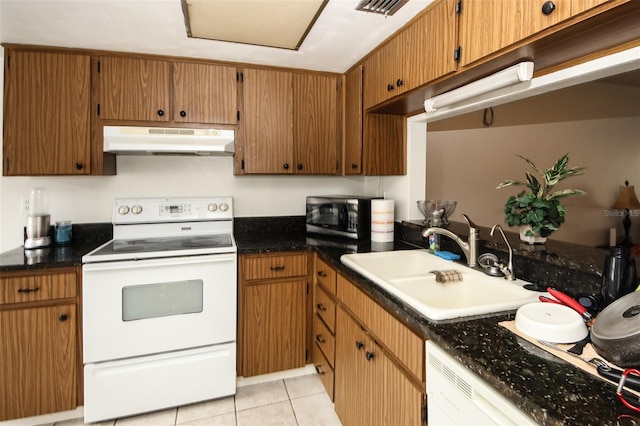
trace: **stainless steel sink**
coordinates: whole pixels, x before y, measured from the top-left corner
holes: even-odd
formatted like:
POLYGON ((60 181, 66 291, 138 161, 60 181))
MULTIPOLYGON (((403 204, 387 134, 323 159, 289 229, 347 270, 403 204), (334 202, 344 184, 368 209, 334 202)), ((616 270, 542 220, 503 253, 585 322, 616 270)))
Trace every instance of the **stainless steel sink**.
POLYGON ((342 263, 371 280, 376 284, 398 297, 413 307, 429 319, 438 320, 502 312, 516 309, 525 304, 537 301, 540 293, 523 289, 527 281, 519 280, 512 281, 489 276, 480 271, 441 258, 430 253, 426 250, 406 250, 404 251, 374 252, 343 255, 341 259, 342 263), (428 271, 455 269, 462 274, 462 281, 442 283, 436 282, 435 275, 428 271))

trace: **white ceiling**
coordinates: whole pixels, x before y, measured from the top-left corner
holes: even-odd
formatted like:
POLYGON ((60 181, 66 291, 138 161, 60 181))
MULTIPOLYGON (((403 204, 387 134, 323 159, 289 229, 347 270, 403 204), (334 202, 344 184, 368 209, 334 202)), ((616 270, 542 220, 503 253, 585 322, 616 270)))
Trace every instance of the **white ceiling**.
POLYGON ((0 0, 0 41, 4 43, 17 43, 156 54, 211 59, 343 73, 367 53, 430 4, 434 0, 411 0, 390 17, 354 10, 359 0, 330 0, 298 51, 189 38, 186 34, 183 14, 180 0, 0 0))

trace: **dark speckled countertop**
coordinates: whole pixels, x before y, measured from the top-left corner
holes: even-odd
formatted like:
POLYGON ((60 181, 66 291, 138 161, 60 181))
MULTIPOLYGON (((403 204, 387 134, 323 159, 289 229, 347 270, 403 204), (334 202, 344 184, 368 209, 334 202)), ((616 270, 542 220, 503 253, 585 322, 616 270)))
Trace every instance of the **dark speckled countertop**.
MULTIPOLYGON (((513 319, 514 312, 491 316, 484 316, 437 322, 429 321, 414 309, 341 263, 340 256, 347 253, 372 251, 371 243, 305 234, 303 216, 269 218, 236 218, 234 233, 240 254, 295 250, 309 250, 316 253, 421 336, 432 340, 541 424, 546 425, 615 425, 620 414, 634 415, 618 401, 615 394, 616 386, 602 381, 590 375, 524 340, 497 324, 504 320, 513 319)), ((516 275, 524 280, 549 282, 569 292, 591 292, 599 288, 600 272, 607 250, 550 241, 545 247, 520 247, 518 241, 514 239, 516 275)), ((78 231, 74 227, 74 245, 67 247, 51 248, 40 262, 30 265, 22 247, 0 255, 0 272, 38 268, 80 265, 82 256, 110 238, 110 224, 98 224, 78 231)), ((406 222, 396 225, 396 240, 393 244, 393 250, 415 249, 425 245, 419 233, 423 226, 417 222, 406 222)), ((492 240, 488 235, 488 230, 483 228, 480 233, 481 240, 481 252, 492 251, 502 257, 506 254, 504 242, 492 240)), ((450 230, 466 237, 466 228, 460 224, 452 224, 450 230)), ((446 250, 456 251, 456 246, 444 246, 446 250)))
MULTIPOLYGON (((616 397, 616 385, 604 382, 517 336, 497 323, 514 318, 514 312, 439 322, 429 321, 414 309, 341 263, 340 256, 347 253, 372 251, 370 243, 357 243, 334 238, 304 234, 304 223, 289 229, 262 227, 259 220, 255 228, 249 226, 242 232, 236 232, 239 254, 304 249, 313 251, 342 274, 353 281, 365 292, 425 339, 430 339, 483 379, 542 425, 616 425, 620 414, 635 415, 623 406, 616 397)), ((571 244, 550 241, 545 247, 519 247, 519 240, 511 240, 513 235, 508 235, 516 253, 516 266, 521 262, 519 277, 528 280, 528 275, 541 280, 551 280, 568 291, 587 292, 599 287, 600 269, 607 251, 571 244)), ((396 239, 393 250, 420 248, 425 244, 417 234, 423 227, 419 222, 396 224, 396 239)), ((488 236, 488 228, 480 231, 482 252, 492 251, 505 256, 504 242, 492 242, 488 236)), ((462 236, 467 229, 451 224, 462 236)), ((456 247, 445 247, 454 251, 456 247)))

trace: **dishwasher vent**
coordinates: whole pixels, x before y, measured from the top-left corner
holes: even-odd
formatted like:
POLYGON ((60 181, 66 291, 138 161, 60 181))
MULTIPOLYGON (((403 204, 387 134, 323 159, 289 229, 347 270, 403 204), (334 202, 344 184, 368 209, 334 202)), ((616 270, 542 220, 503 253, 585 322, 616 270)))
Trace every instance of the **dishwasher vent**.
POLYGON ((470 399, 473 397, 473 389, 471 385, 465 380, 459 376, 451 369, 440 360, 437 356, 433 354, 429 354, 429 363, 446 378, 470 399))
POLYGON ((358 4, 355 9, 357 10, 374 13, 381 14, 388 16, 392 15, 405 4, 409 0, 361 0, 358 4))

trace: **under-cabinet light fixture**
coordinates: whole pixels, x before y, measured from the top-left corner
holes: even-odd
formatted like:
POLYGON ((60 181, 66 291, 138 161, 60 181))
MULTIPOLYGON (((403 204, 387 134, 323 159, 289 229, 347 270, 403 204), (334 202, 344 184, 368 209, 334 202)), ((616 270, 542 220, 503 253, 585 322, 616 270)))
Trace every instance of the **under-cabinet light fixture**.
POLYGON ((534 62, 522 62, 515 65, 483 78, 461 87, 425 100, 424 105, 426 113, 432 113, 441 108, 456 104, 462 101, 522 82, 531 80, 533 74, 534 62))

